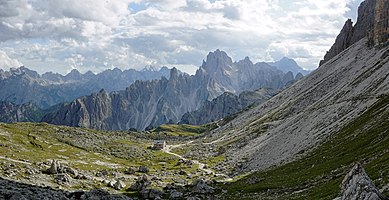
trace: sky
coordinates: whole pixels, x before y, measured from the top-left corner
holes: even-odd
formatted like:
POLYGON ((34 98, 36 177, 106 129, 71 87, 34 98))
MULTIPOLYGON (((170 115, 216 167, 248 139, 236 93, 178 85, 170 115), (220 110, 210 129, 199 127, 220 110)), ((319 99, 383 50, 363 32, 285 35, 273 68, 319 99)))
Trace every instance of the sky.
POLYGON ((279 60, 283 57, 294 58, 298 64, 306 69, 315 69, 327 50, 331 47, 348 17, 355 21, 358 6, 362 0, 164 0, 0 0, 0 69, 7 70, 11 67, 18 67, 22 65, 42 73, 49 71, 65 74, 74 69, 84 72, 91 71, 96 73, 116 67, 122 69, 141 69, 146 66, 173 67, 192 74, 201 64, 208 53, 217 49, 223 50, 236 61, 248 56, 254 62, 279 60))

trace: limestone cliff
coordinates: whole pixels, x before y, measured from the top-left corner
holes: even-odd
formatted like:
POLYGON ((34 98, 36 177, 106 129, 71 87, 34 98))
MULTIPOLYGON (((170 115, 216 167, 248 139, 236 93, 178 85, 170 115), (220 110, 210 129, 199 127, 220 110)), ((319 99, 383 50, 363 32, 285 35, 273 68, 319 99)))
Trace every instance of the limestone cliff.
POLYGON ((348 19, 340 33, 337 37, 334 44, 324 57, 324 59, 320 62, 320 66, 327 62, 340 53, 363 38, 368 37, 368 42, 369 46, 379 46, 381 47, 387 45, 389 40, 389 14, 388 16, 389 8, 389 0, 366 0, 359 5, 358 13, 358 17, 357 22, 354 27, 351 19, 348 19))

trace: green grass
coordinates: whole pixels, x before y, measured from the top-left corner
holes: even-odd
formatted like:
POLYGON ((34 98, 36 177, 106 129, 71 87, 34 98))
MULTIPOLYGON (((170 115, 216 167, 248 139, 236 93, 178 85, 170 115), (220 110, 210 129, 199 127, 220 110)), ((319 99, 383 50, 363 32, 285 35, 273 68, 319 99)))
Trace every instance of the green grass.
POLYGON ((348 125, 335 135, 329 138, 317 148, 302 159, 265 171, 255 173, 229 185, 220 185, 225 189, 236 194, 228 198, 234 199, 239 194, 241 199, 255 199, 259 197, 252 193, 257 193, 263 198, 267 197, 271 199, 332 199, 336 197, 340 190, 340 184, 346 174, 356 162, 361 162, 364 166, 368 174, 379 189, 389 182, 389 96, 383 96, 374 106, 353 122, 348 125))
POLYGON ((168 135, 175 136, 185 137, 188 136, 196 136, 211 130, 217 127, 216 124, 212 123, 212 124, 201 125, 201 126, 182 124, 178 125, 174 124, 168 124, 162 125, 152 130, 152 132, 157 133, 163 132, 164 133, 168 135))
MULTIPOLYGON (((179 158, 161 151, 155 151, 149 148, 152 144, 153 140, 149 138, 141 132, 131 133, 116 131, 110 132, 62 126, 56 126, 43 123, 26 123, 4 124, 0 123, 0 150, 2 158, 0 158, 0 168, 12 162, 22 169, 15 177, 28 180, 28 176, 25 172, 25 164, 19 163, 21 161, 28 161, 31 165, 40 170, 45 170, 49 167, 34 164, 54 160, 58 160, 68 166, 83 172, 83 174, 93 175, 102 170, 117 173, 122 173, 130 167, 136 169, 140 166, 146 166, 150 169, 149 175, 158 175, 163 171, 172 174, 183 169, 186 173, 197 174, 198 165, 186 166, 188 165, 179 165, 179 158)), ((78 182, 66 189, 95 188, 99 188, 107 186, 100 181, 91 181, 87 180, 78 182)), ((172 183, 174 178, 179 178, 186 179, 186 175, 168 176, 164 177, 163 182, 168 183, 172 183)), ((132 184, 135 180, 129 179, 125 181, 128 186, 132 184)), ((135 176, 139 176, 144 175, 136 171, 135 176)), ((4 175, 5 171, 0 171, 0 176, 4 175)), ((152 187, 158 187, 156 184, 152 187)))

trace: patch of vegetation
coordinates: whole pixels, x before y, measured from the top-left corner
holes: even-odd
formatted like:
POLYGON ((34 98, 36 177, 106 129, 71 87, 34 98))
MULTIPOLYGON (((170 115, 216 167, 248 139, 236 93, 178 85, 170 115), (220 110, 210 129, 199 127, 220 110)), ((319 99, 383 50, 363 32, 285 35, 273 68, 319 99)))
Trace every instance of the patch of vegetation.
POLYGON ((214 123, 210 123, 212 124, 207 124, 199 126, 183 124, 178 125, 174 124, 168 124, 162 125, 152 130, 153 133, 163 132, 167 135, 183 137, 190 136, 196 136, 214 129, 218 126, 214 123))
MULTIPOLYGON (((150 148, 153 140, 147 137, 147 134, 139 132, 135 133, 131 133, 116 131, 107 132, 82 128, 49 125, 45 123, 26 123, 4 124, 0 124, 0 176, 7 176, 7 172, 1 168, 7 169, 11 164, 21 169, 13 177, 27 180, 32 179, 25 172, 27 163, 42 172, 48 168, 51 160, 57 160, 78 171, 89 176, 94 176, 103 170, 107 170, 110 174, 102 178, 106 180, 114 179, 117 176, 124 176, 124 172, 130 167, 136 170, 141 166, 146 166, 149 170, 148 176, 162 177, 163 183, 171 183, 178 177, 184 180, 188 180, 186 174, 192 174, 194 179, 201 173, 197 171, 199 165, 184 165, 179 162, 179 157, 160 151, 155 151, 150 148), (181 171, 185 171, 185 174, 176 174, 181 171)), ((68 189, 93 188, 101 188, 108 185, 100 180, 92 179, 87 180, 78 180, 72 185, 64 187, 68 189)), ((142 176, 144 173, 136 172, 133 176, 125 178, 124 182, 128 186, 132 184, 137 176, 142 176)), ((54 177, 46 177, 48 181, 55 185, 54 177)), ((40 176, 45 176, 41 172, 40 176)))
MULTIPOLYGON (((389 96, 382 96, 376 104, 361 116, 345 127, 338 133, 330 137, 318 147, 303 158, 293 162, 264 171, 258 172, 243 178, 236 182, 226 185, 219 185, 224 189, 232 193, 225 199, 234 199, 239 196, 240 199, 275 199, 334 199, 338 194, 340 189, 339 187, 344 177, 356 162, 361 162, 364 166, 368 174, 374 182, 377 187, 380 188, 389 183, 389 117, 389 96)), ((384 191, 384 195, 389 196, 389 191, 384 191)))

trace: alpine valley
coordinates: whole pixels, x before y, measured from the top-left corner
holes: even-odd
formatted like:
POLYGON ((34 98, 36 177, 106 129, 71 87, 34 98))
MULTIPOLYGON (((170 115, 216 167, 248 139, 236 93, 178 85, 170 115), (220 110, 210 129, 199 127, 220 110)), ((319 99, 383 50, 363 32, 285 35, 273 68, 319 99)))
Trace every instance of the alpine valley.
POLYGON ((239 61, 234 61, 224 51, 218 50, 209 53, 194 75, 189 75, 174 68, 146 69, 141 71, 112 69, 96 74, 89 72, 82 74, 75 70, 65 76, 51 73, 41 75, 24 67, 0 72, 0 120, 5 123, 0 123, 0 199, 185 199, 189 200, 206 199, 264 199, 387 200, 389 195, 389 16, 389 0, 364 0, 359 7, 357 23, 347 20, 331 48, 315 71, 310 72, 300 68, 294 60, 286 58, 270 63, 254 63, 247 57, 239 61))

